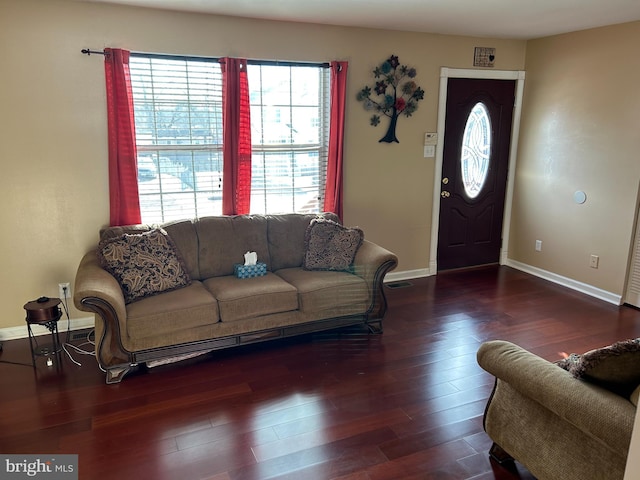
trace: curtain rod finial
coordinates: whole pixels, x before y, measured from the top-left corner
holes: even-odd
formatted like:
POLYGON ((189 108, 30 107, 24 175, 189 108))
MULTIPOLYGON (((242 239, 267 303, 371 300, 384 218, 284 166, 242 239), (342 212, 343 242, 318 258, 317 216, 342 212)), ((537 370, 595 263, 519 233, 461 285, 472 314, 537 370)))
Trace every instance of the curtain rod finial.
POLYGON ((93 50, 86 48, 81 50, 81 53, 89 56, 92 54, 97 54, 107 56, 109 55, 109 52, 107 52, 104 50, 101 51, 97 50, 93 50))

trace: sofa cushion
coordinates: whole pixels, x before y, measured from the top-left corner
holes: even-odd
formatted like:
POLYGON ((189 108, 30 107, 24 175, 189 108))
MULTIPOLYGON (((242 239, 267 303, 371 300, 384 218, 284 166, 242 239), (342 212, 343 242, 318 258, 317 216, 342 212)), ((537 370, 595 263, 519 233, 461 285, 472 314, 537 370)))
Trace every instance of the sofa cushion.
POLYGON ((190 220, 183 220, 163 224, 162 227, 167 233, 173 242, 186 266, 187 272, 192 279, 201 279, 198 264, 198 239, 194 222, 190 220))
POLYGON ((267 217, 261 216, 241 215, 243 216, 204 217, 199 219, 195 224, 199 243, 199 262, 200 278, 204 280, 213 277, 233 275, 235 263, 244 263, 244 254, 248 251, 255 251, 257 255, 257 260, 267 264, 267 268, 270 268, 270 258, 267 239, 267 217))
POLYGON ((191 280, 181 259, 171 239, 164 230, 155 229, 141 234, 126 234, 103 242, 99 245, 98 254, 103 267, 108 271, 118 280, 125 298, 125 303, 129 303, 142 298, 189 285, 191 280))
POLYGON ((203 282, 207 289, 214 295, 218 302, 221 321, 226 322, 231 322, 259 316, 290 311, 298 309, 298 301, 296 288, 274 274, 269 272, 264 276, 241 279, 232 275, 226 276, 209 278, 203 282))
POLYGON ((369 294, 366 282, 361 277, 346 272, 328 271, 310 271, 299 268, 281 269, 276 274, 297 288, 301 311, 308 313, 335 307, 354 305, 361 305, 363 314, 368 308, 369 294))
POLYGON ((308 270, 347 270, 353 262, 358 249, 362 243, 364 236, 363 231, 358 228, 348 228, 330 220, 317 218, 311 221, 305 233, 305 251, 303 267, 308 270))
POLYGON ((305 235, 311 221, 316 218, 323 218, 339 222, 337 215, 328 212, 321 214, 293 214, 271 215, 267 216, 268 228, 268 240, 271 263, 271 270, 276 271, 283 268, 300 267, 303 263, 305 252, 305 235))
POLYGON ((219 314, 217 302, 211 293, 198 281, 193 281, 191 285, 177 290, 171 291, 149 298, 142 299, 127 306, 127 333, 130 338, 137 339, 156 336, 160 335, 170 337, 177 331, 215 324, 219 321, 219 314))
POLYGON ((572 375, 601 385, 624 396, 629 396, 640 382, 640 339, 634 339, 617 342, 607 347, 592 350, 581 355, 573 353, 565 359, 556 362, 560 367, 569 371, 572 375))

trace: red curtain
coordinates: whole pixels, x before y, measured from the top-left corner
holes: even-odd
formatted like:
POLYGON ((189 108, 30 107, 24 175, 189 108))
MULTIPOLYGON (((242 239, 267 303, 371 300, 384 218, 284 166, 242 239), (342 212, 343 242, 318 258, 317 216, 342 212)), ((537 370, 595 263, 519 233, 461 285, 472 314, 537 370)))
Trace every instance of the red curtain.
POLYGON ((220 60, 222 72, 223 90, 223 215, 248 214, 250 209, 251 183, 251 133, 249 92, 246 59, 224 58, 220 60))
POLYGON ((328 154, 327 172, 323 210, 335 213, 342 221, 343 215, 343 153, 345 114, 346 83, 348 62, 333 61, 330 66, 331 70, 330 101, 330 130, 328 154))
POLYGON ((137 170, 137 156, 135 132, 133 102, 129 66, 129 52, 125 50, 106 48, 105 53, 105 72, 108 120, 109 178, 110 198, 110 226, 137 224, 141 222, 141 218, 138 193, 137 170))

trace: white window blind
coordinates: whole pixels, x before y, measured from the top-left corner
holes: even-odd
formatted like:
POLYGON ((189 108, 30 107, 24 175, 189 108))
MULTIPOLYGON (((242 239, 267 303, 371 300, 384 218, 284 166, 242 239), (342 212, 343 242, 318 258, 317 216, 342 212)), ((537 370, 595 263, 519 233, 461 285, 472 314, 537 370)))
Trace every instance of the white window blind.
POLYGON ((187 59, 170 59, 132 55, 130 61, 131 80, 133 93, 138 157, 138 180, 142 219, 145 223, 162 223, 172 220, 222 214, 222 80, 219 62, 187 59))
POLYGON ((250 96, 253 152, 252 159, 252 184, 251 213, 280 213, 295 212, 304 213, 317 212, 322 210, 328 150, 329 120, 329 69, 318 66, 289 66, 250 64, 248 70, 250 96))
MULTIPOLYGON (((133 93, 138 154, 138 180, 142 219, 143 223, 161 223, 173 220, 222 214, 223 135, 222 128, 222 78, 218 60, 186 57, 166 57, 154 55, 131 54, 130 68, 133 93)), ((248 68, 251 109, 252 143, 253 143, 251 213, 316 212, 322 210, 328 148, 329 112, 329 70, 320 66, 274 65, 252 61, 248 68)))

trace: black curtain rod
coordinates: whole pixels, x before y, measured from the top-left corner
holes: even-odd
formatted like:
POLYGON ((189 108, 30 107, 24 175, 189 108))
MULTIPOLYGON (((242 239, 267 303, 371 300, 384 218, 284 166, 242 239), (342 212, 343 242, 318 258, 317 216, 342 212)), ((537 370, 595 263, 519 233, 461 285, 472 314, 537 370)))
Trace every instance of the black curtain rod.
MULTIPOLYGON (((220 58, 214 57, 204 57, 181 55, 162 54, 138 52, 130 52, 134 55, 139 57, 172 60, 192 60, 210 62, 219 62, 220 58)), ((254 65, 281 66, 289 66, 304 67, 308 66, 313 67, 330 68, 330 63, 297 62, 289 61, 267 60, 247 60, 247 64, 254 65)), ((108 53, 104 51, 97 51, 89 49, 82 49, 82 53, 90 56, 92 54, 108 55, 108 53)))
POLYGON ((100 51, 88 49, 83 49, 82 48, 81 53, 90 56, 91 54, 106 55, 104 56, 109 55, 109 54, 103 50, 104 51, 100 51))
POLYGON ((252 65, 282 66, 312 67, 329 68, 331 63, 298 62, 290 61, 280 61, 276 60, 272 61, 266 60, 247 60, 247 64, 252 65))
MULTIPOLYGON (((151 58, 173 60, 190 60, 214 62, 220 62, 220 57, 205 57, 181 55, 163 54, 136 52, 130 52, 136 56, 146 58, 151 58)), ((330 68, 330 63, 301 62, 272 60, 263 60, 247 59, 247 64, 252 65, 284 66, 298 66, 303 67, 308 66, 326 68, 330 68)))

